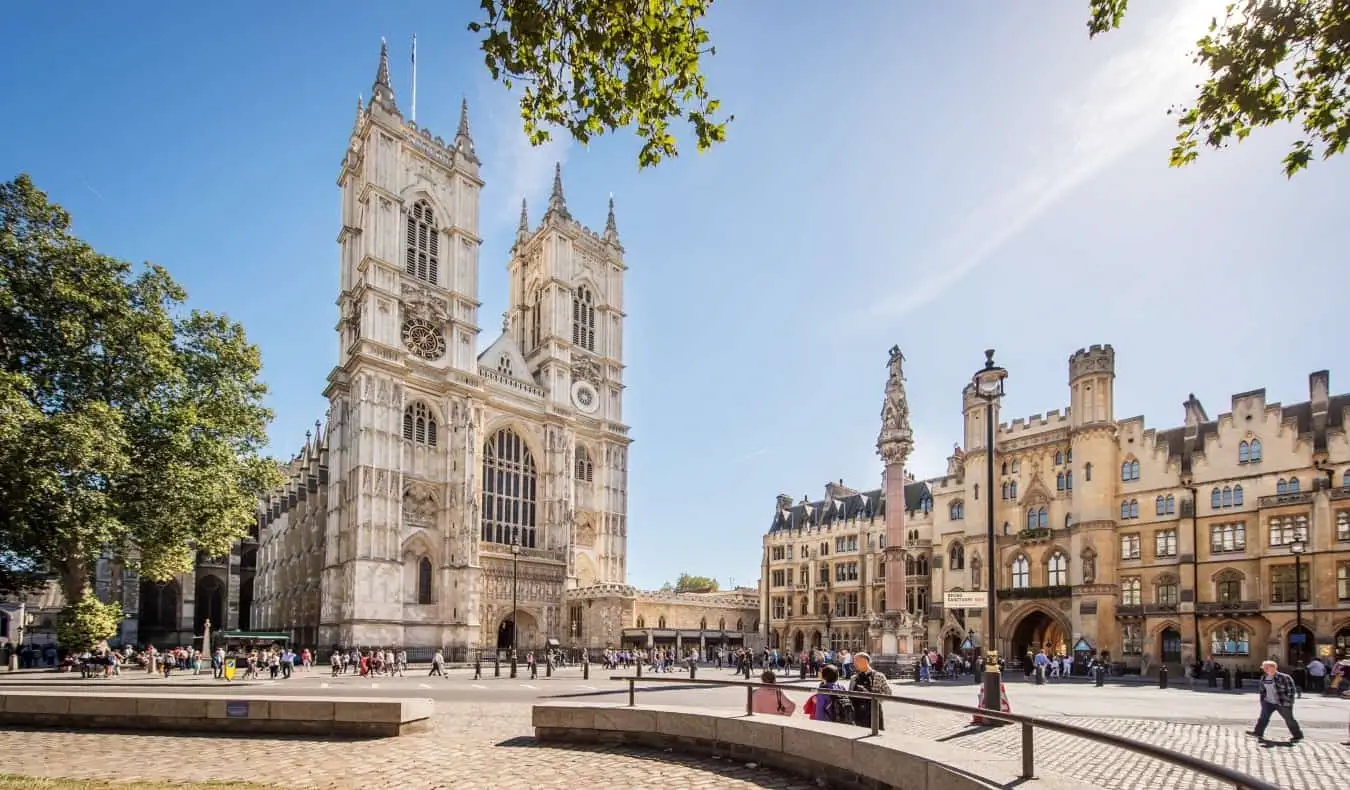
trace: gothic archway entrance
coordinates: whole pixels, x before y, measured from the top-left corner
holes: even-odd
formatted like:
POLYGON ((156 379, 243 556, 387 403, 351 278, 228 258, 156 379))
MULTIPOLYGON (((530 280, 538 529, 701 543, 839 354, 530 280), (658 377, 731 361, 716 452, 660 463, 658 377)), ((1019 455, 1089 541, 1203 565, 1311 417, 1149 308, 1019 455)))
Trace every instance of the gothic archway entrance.
POLYGON ((1182 640, 1180 632, 1176 628, 1168 627, 1159 634, 1161 659, 1163 663, 1180 663, 1182 659, 1182 640))
POLYGON ((1033 653, 1044 648, 1048 654, 1067 653, 1069 637, 1060 621, 1039 609, 1033 609, 1024 615, 1014 629, 1012 635, 1010 660, 1024 660, 1028 651, 1033 653))
POLYGON ((1289 666, 1298 666, 1307 662, 1314 656, 1315 637, 1312 631, 1306 626, 1296 626, 1290 630, 1286 638, 1286 660, 1289 666))
POLYGON ((497 650, 509 650, 512 645, 512 633, 514 627, 516 649, 521 652, 542 647, 538 626, 538 622, 529 612, 517 610, 516 612, 506 615, 500 622, 497 635, 497 650))
POLYGON ((811 640, 811 649, 817 650, 822 648, 823 638, 821 631, 814 631, 811 640))
POLYGON ((794 652, 799 653, 803 652, 805 649, 805 634, 800 630, 795 632, 792 643, 794 652))
POLYGON ((499 651, 504 650, 509 650, 512 646, 513 634, 515 627, 515 622, 513 618, 509 617, 502 621, 498 629, 497 642, 497 648, 499 651))

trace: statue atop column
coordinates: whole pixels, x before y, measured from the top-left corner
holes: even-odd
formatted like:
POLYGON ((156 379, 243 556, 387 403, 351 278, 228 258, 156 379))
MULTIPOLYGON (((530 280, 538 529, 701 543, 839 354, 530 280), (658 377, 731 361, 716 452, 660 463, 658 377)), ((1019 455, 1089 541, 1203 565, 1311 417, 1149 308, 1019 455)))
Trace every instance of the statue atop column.
POLYGON ((878 453, 886 464, 903 464, 913 447, 913 436, 904 381, 903 364, 905 357, 897 344, 890 349, 888 363, 888 378, 885 386, 883 406, 881 415, 882 423, 877 443, 878 453))

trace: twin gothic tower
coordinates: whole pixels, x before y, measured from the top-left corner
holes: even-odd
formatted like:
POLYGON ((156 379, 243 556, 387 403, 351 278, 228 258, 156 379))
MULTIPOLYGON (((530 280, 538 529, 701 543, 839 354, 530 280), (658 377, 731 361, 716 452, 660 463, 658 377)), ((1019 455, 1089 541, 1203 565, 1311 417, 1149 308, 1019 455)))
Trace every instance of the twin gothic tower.
POLYGON ((325 434, 327 513, 310 526, 276 524, 278 529, 308 529, 315 533, 295 543, 322 549, 321 574, 288 573, 280 562, 261 572, 274 599, 303 584, 319 585, 317 624, 268 623, 273 627, 316 626, 319 644, 503 648, 513 632, 522 651, 561 635, 564 589, 626 580, 628 426, 623 423, 623 285, 626 268, 612 207, 603 233, 591 232, 568 211, 559 168, 542 222, 532 228, 524 205, 508 265, 509 299, 500 336, 479 354, 480 193, 484 186, 464 104, 454 140, 448 143, 402 117, 390 82, 387 47, 383 47, 371 99, 360 104, 338 181, 341 190, 339 355, 325 390, 331 409, 325 434))

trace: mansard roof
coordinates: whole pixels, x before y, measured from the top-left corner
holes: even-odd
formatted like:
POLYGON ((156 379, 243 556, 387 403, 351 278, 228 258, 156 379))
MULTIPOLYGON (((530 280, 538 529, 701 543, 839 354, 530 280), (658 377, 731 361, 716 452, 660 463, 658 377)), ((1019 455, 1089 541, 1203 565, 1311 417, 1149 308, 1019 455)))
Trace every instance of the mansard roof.
MULTIPOLYGON (((881 488, 865 492, 851 493, 830 499, 824 499, 812 502, 804 501, 776 511, 769 532, 816 526, 823 526, 849 520, 884 518, 886 511, 886 501, 881 488)), ((931 493, 925 481, 913 481, 906 484, 904 491, 906 511, 913 512, 921 509, 923 499, 927 496, 931 501, 931 493)))
MULTIPOLYGON (((1280 408, 1283 422, 1294 426, 1298 436, 1311 441, 1314 452, 1326 452, 1329 433, 1347 430, 1346 414, 1350 407, 1350 393, 1330 396, 1327 400, 1327 412, 1315 414, 1312 401, 1305 401, 1288 405, 1280 404, 1269 404, 1280 408)), ((1210 420, 1200 423, 1194 431, 1185 426, 1163 430, 1157 433, 1157 443, 1167 448, 1169 457, 1177 459, 1182 473, 1190 473, 1194 456, 1204 454, 1207 442, 1219 436, 1219 420, 1210 420)))

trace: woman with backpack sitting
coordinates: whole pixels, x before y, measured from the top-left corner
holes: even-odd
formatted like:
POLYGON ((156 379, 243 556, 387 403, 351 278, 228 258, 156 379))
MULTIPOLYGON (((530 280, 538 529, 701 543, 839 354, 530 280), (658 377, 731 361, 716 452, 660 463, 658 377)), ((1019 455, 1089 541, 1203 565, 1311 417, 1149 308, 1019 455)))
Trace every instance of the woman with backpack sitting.
MULTIPOLYGON (((820 721, 828 721, 853 725, 855 718, 853 701, 847 697, 816 693, 809 698, 803 708, 805 714, 813 720, 820 721)), ((817 688, 843 692, 847 690, 838 682, 839 674, 837 668, 831 665, 824 665, 820 671, 821 682, 817 688)))
MULTIPOLYGON (((791 716, 796 708, 795 703, 785 696, 780 689, 770 686, 761 686, 752 693, 752 699, 751 710, 756 714, 765 714, 791 716)), ((765 670, 760 677, 761 682, 767 684, 776 684, 776 674, 770 670, 765 670)))

